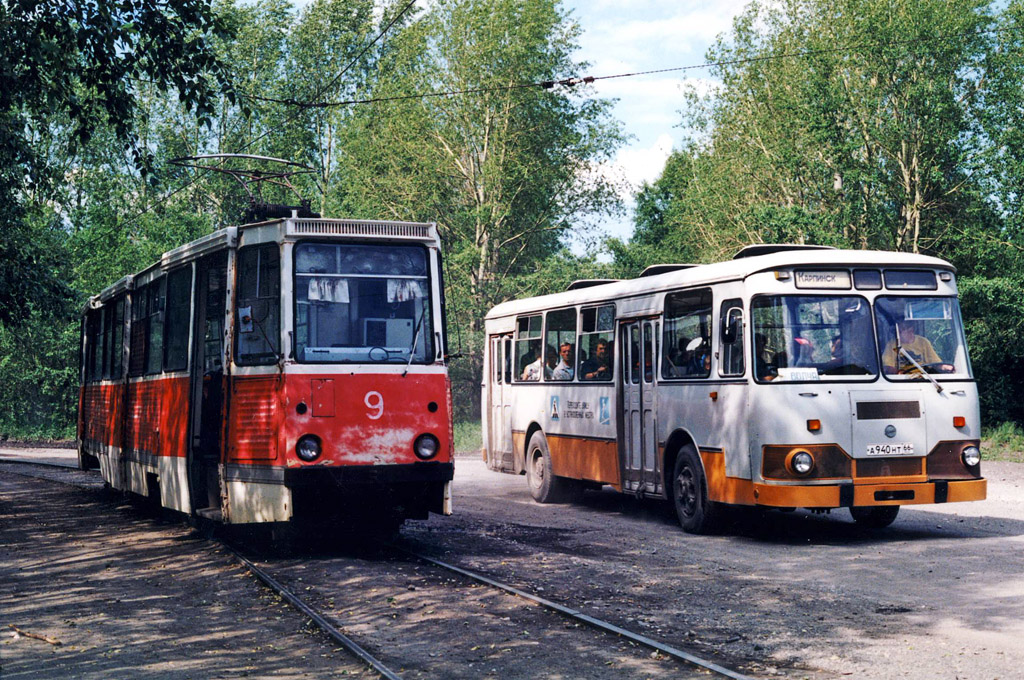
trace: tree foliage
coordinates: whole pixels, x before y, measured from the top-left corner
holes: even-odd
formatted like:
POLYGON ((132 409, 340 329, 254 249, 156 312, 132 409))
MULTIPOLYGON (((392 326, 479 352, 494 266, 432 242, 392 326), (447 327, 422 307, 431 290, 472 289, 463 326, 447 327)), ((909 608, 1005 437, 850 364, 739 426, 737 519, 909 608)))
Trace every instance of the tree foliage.
POLYGON ((707 54, 722 85, 703 97, 690 91, 682 117, 692 136, 669 160, 662 176, 639 192, 635 237, 628 243, 612 242, 616 272, 631 276, 652 262, 722 260, 751 242, 806 243, 936 254, 959 267, 964 313, 987 420, 1021 417, 1024 377, 1020 362, 999 348, 1020 346, 1024 333, 1009 307, 1020 297, 1024 257, 1021 204, 1024 168, 1020 137, 1024 112, 1024 2, 994 3, 983 0, 949 3, 942 0, 786 0, 778 3, 752 2, 707 54))

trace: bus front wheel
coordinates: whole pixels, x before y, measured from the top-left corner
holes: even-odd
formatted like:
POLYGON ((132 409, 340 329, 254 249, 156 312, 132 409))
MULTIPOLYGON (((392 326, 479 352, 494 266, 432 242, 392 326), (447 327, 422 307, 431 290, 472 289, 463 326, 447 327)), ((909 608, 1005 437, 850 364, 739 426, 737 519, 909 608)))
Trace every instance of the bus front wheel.
POLYGON ((563 502, 569 494, 569 480, 555 476, 552 472, 551 460, 545 436, 539 431, 533 434, 528 445, 526 461, 526 474, 531 495, 536 502, 543 503, 552 503, 563 502))
POLYGON ((680 452, 675 464, 672 488, 672 499, 680 525, 687 533, 702 534, 715 533, 720 527, 725 507, 708 499, 706 480, 701 463, 692 449, 686 448, 680 452))
POLYGON ((892 506, 862 507, 851 507, 850 512, 853 518, 858 524, 871 528, 883 528, 892 524, 895 520, 899 512, 900 506, 896 505, 892 506))

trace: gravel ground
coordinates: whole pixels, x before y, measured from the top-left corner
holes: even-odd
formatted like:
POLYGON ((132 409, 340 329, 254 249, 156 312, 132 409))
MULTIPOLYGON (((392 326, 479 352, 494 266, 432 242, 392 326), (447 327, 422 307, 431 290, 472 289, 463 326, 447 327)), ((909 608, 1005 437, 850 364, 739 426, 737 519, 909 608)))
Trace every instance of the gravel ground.
POLYGON ((240 677, 319 678, 343 674, 375 678, 318 632, 311 632, 305 619, 260 586, 217 547, 191 533, 180 523, 161 523, 144 517, 137 507, 124 504, 101 491, 77 489, 14 475, 6 464, 0 468, 0 675, 5 680, 36 678, 235 678, 240 677))
MULTIPOLYGON (((524 478, 487 471, 477 455, 460 456, 456 466, 455 515, 406 524, 400 544, 509 582, 721 664, 763 678, 1019 678, 1024 658, 1024 464, 985 463, 990 499, 979 503, 905 507, 892 528, 870 532, 850 522, 849 514, 769 513, 747 519, 722 536, 690 536, 678 530, 666 506, 606 491, 587 493, 581 503, 539 506, 530 499, 524 478)), ((2 677, 316 677, 365 671, 321 637, 307 632, 303 618, 270 597, 214 547, 177 524, 158 524, 96 491, 76 491, 5 474, 7 463, 0 466, 0 607, 2 677), (62 641, 60 646, 13 634, 9 625, 62 641)), ((680 667, 638 655, 615 640, 602 643, 583 638, 534 607, 454 578, 442 594, 433 568, 387 556, 335 553, 266 561, 271 569, 286 570, 290 584, 312 595, 355 636, 382 648, 397 644, 407 677, 592 677, 599 668, 605 677, 678 677, 680 667)))

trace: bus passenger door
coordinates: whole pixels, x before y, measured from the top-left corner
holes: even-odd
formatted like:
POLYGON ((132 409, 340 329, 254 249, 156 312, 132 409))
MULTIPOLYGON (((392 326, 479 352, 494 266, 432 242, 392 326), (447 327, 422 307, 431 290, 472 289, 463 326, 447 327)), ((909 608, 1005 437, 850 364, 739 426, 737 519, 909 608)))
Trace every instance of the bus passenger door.
POLYGON ((656 493, 658 486, 656 464, 656 430, 654 421, 656 392, 654 388, 654 372, 657 335, 655 322, 650 320, 627 322, 620 327, 620 345, 623 415, 622 413, 623 431, 621 458, 623 462, 623 491, 656 493))
POLYGON ((490 343, 490 368, 489 385, 490 423, 488 437, 489 456, 488 463, 492 469, 509 471, 513 469, 513 455, 511 439, 511 424, 509 419, 511 410, 511 392, 509 384, 511 380, 511 335, 491 336, 490 343))

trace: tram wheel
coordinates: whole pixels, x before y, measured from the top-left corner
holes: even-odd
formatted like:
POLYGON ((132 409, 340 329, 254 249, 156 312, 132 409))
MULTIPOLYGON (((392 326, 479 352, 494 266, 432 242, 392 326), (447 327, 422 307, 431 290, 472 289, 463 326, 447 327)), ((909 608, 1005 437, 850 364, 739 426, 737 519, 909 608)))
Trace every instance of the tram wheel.
POLYGON ((871 528, 883 528, 892 524, 895 520, 899 512, 900 506, 896 505, 892 506, 862 507, 851 507, 850 512, 853 518, 858 524, 871 528))
POLYGON ((725 508, 720 504, 708 500, 707 485, 702 466, 693 450, 685 447, 679 454, 675 464, 672 487, 672 499, 680 525, 687 533, 702 534, 713 533, 720 529, 725 508))
POLYGON ((527 451, 526 464, 527 480, 531 495, 538 503, 553 503, 564 502, 569 495, 570 480, 555 476, 552 472, 551 460, 546 439, 542 432, 537 431, 530 439, 527 451))

